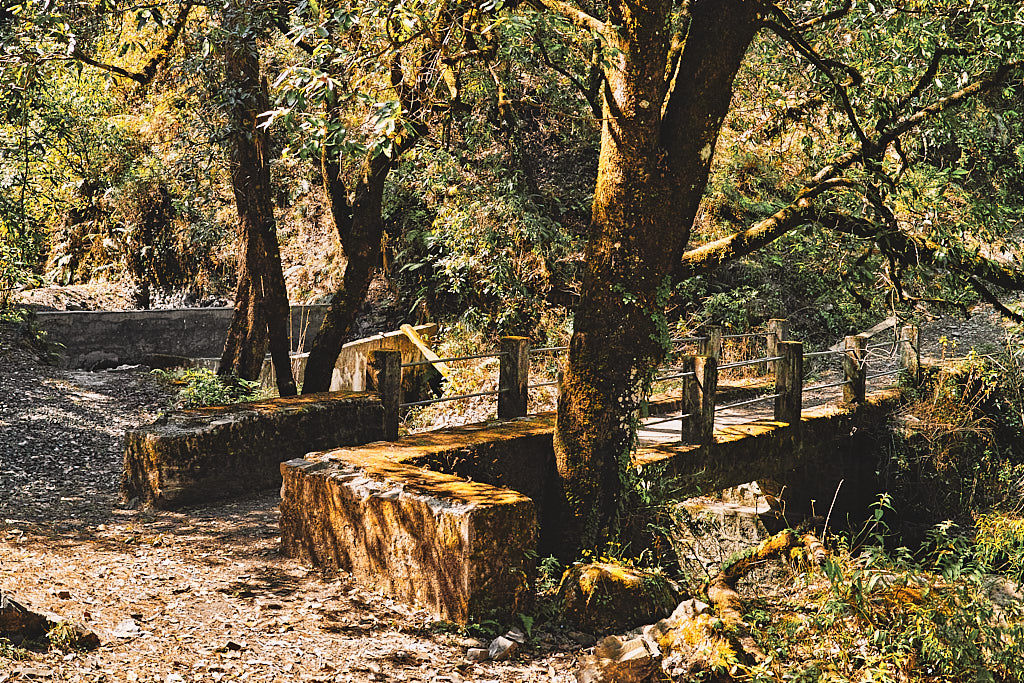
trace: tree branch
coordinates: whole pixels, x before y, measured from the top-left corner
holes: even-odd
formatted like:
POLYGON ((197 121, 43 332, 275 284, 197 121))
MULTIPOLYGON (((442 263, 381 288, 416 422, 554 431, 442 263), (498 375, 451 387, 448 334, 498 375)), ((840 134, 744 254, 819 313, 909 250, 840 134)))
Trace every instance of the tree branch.
POLYGON ((971 97, 994 88, 1004 82, 1012 73, 1020 71, 1024 68, 1024 61, 1016 61, 1003 64, 989 72, 963 88, 931 104, 919 109, 881 133, 878 144, 883 149, 895 139, 918 125, 929 118, 938 114, 962 102, 971 97))
POLYGON ((590 107, 595 119, 600 119, 602 114, 600 101, 594 95, 596 94, 584 83, 570 72, 554 63, 549 54, 539 33, 534 35, 535 41, 544 62, 548 67, 568 79, 573 85, 582 95, 590 107))
POLYGON ((836 9, 813 18, 794 24, 794 29, 798 31, 802 32, 833 21, 840 19, 851 11, 853 4, 852 0, 844 0, 843 5, 836 9))
POLYGON ((1016 312, 1010 309, 1002 303, 996 295, 989 289, 975 276, 970 276, 968 280, 981 297, 989 303, 1004 316, 1019 324, 1024 324, 1024 315, 1016 312))
POLYGON ((562 0, 530 0, 539 9, 547 9, 560 15, 579 27, 600 34, 604 34, 607 28, 606 23, 587 13, 575 6, 562 0))
POLYGON ((790 24, 786 26, 775 22, 766 21, 761 25, 776 34, 812 63, 831 83, 839 99, 840 103, 858 138, 866 148, 872 146, 856 115, 845 87, 838 79, 833 71, 831 66, 839 66, 856 83, 862 82, 863 78, 857 70, 846 64, 826 59, 820 55, 793 28, 791 21, 780 9, 775 8, 777 14, 790 24))
POLYGON ((927 266, 944 269, 982 280, 989 284, 1011 291, 1024 291, 1024 271, 997 262, 972 253, 961 247, 945 247, 923 236, 879 226, 865 218, 834 211, 819 214, 815 219, 826 228, 839 232, 874 241, 884 253, 892 254, 908 265, 927 266))
POLYGON ((100 62, 76 49, 71 52, 72 57, 86 64, 135 81, 143 86, 147 85, 155 76, 160 63, 166 60, 174 44, 180 35, 193 6, 193 2, 185 2, 180 9, 171 30, 151 56, 140 72, 136 73, 117 66, 100 62))

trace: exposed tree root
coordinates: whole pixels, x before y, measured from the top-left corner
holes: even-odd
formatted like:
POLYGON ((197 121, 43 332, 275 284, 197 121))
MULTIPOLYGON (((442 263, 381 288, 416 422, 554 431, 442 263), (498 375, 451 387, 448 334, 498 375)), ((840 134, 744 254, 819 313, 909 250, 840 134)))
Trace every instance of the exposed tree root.
POLYGON ((736 583, 753 569, 771 559, 791 551, 796 551, 799 557, 810 564, 819 565, 827 558, 828 554, 822 543, 810 532, 801 534, 793 530, 784 530, 763 541, 750 551, 726 564, 720 573, 708 582, 705 592, 711 605, 715 607, 722 621, 732 634, 743 653, 755 662, 762 662, 767 656, 749 633, 749 627, 743 619, 743 603, 735 587, 736 583))

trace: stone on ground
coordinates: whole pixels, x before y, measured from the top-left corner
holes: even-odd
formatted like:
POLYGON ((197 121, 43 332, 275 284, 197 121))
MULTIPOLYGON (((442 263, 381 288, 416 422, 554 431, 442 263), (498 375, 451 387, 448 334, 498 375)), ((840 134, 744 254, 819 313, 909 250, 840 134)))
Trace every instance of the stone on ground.
POLYGON ((596 633, 620 632, 668 616, 677 603, 678 597, 671 583, 662 575, 608 563, 594 563, 572 567, 564 574, 559 587, 559 601, 563 619, 572 627, 596 633))
POLYGON ((53 644, 85 649, 93 649, 99 646, 100 642, 96 634, 82 627, 65 621, 55 614, 33 610, 14 600, 11 595, 0 591, 0 637, 10 640, 14 645, 19 645, 27 640, 36 640, 46 638, 55 631, 60 631, 62 642, 53 644))

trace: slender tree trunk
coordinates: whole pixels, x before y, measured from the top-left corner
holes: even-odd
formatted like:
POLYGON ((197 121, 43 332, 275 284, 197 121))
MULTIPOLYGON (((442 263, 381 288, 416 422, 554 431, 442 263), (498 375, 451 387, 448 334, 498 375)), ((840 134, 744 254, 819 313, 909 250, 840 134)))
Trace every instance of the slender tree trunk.
POLYGON ((260 77, 259 55, 255 29, 244 7, 236 0, 225 8, 225 65, 227 82, 236 89, 230 115, 231 120, 230 157, 232 186, 238 212, 243 254, 234 316, 225 345, 220 366, 220 374, 234 374, 246 379, 258 379, 266 349, 269 345, 280 395, 287 396, 296 394, 290 361, 289 306, 277 239, 271 192, 268 137, 265 129, 257 127, 257 116, 270 108, 266 84, 260 77))
POLYGON ((334 366, 345 338, 351 327, 365 298, 374 273, 380 260, 383 231, 382 203, 385 181, 394 161, 381 155, 367 161, 356 187, 353 201, 349 205, 345 187, 340 177, 341 170, 336 163, 325 161, 323 165, 324 182, 331 202, 332 212, 346 260, 342 286, 335 293, 321 326, 312 342, 306 367, 303 394, 329 391, 334 366))
POLYGON ((664 76, 668 59, 667 18, 672 3, 658 0, 654 4, 614 3, 610 9, 610 42, 619 50, 617 62, 606 70, 602 143, 583 282, 558 409, 555 442, 556 461, 564 497, 565 554, 570 557, 583 548, 597 545, 616 513, 628 475, 635 435, 634 422, 644 378, 665 355, 667 339, 663 313, 673 265, 681 257, 707 178, 714 147, 731 95, 732 81, 756 27, 754 3, 738 0, 694 3, 689 36, 671 92, 664 76))

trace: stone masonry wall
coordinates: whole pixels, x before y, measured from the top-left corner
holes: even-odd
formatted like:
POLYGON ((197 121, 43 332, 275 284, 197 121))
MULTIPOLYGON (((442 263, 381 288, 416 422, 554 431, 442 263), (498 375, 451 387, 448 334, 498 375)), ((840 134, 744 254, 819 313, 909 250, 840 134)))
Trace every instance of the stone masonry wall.
POLYGON ((280 463, 311 451, 345 445, 362 444, 378 440, 383 437, 383 409, 376 394, 337 392, 172 412, 147 426, 127 432, 122 489, 123 498, 159 508, 168 509, 245 495, 279 486, 281 482, 280 463))

